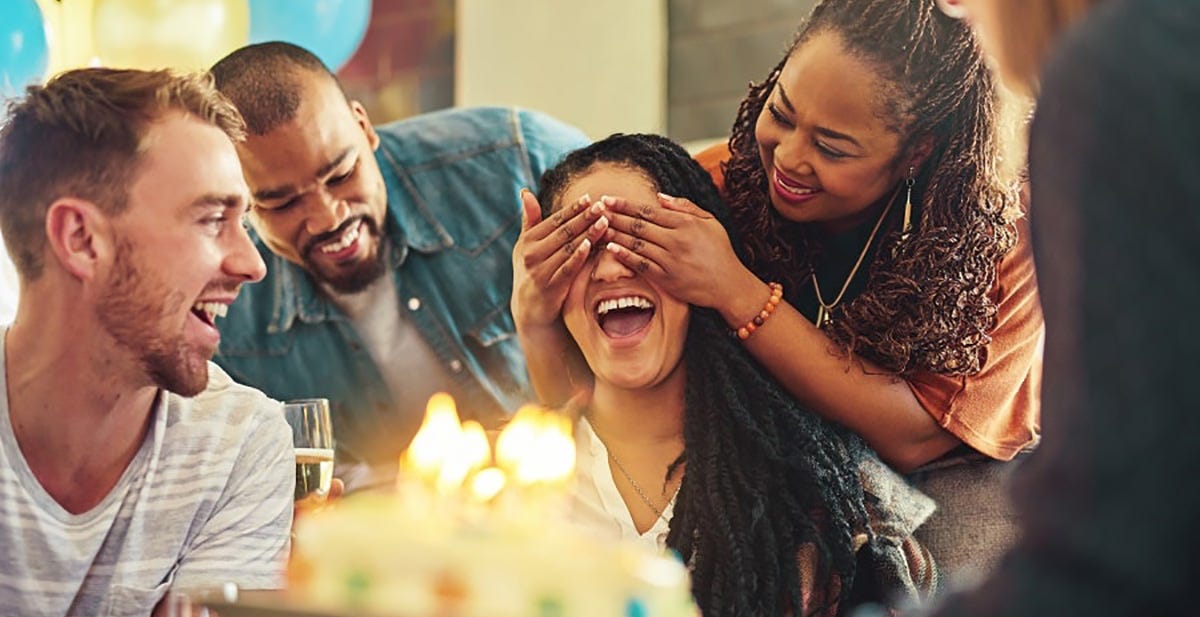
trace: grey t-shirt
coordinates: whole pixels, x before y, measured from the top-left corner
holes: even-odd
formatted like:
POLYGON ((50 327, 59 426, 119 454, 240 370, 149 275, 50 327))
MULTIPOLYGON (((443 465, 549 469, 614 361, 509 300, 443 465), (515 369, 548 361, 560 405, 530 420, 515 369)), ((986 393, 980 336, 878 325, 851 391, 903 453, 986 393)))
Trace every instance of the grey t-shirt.
MULTIPOLYGON (((94 508, 78 515, 67 512, 46 492, 30 470, 13 434, 6 395, 0 396, 0 613, 26 616, 99 615, 148 615, 170 587, 194 589, 234 582, 246 588, 280 588, 288 549, 294 482, 294 458, 290 434, 277 403, 256 390, 236 384, 212 362, 207 390, 192 399, 161 391, 143 444, 112 491, 94 508)), ((0 328, 0 394, 7 392, 3 332, 0 328)))

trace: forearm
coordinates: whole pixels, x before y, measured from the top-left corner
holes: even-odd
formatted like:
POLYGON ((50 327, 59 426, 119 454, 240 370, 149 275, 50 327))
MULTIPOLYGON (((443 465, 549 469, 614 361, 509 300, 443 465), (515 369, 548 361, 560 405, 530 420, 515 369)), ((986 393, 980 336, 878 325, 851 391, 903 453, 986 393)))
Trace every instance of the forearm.
MULTIPOLYGON (((822 332, 784 301, 744 343, 748 351, 799 401, 828 419, 844 425, 863 437, 888 464, 901 471, 911 470, 945 453, 961 441, 940 427, 919 403, 906 382, 856 355, 844 353, 822 332)), ((755 278, 738 284, 721 312, 731 327, 744 324, 760 311, 769 293, 767 285, 755 278)))
POLYGON ((575 347, 561 322, 551 326, 541 327, 517 327, 517 335, 524 352, 531 383, 540 402, 545 405, 556 406, 562 405, 575 395, 576 386, 572 381, 572 375, 583 375, 578 366, 583 363, 575 347))

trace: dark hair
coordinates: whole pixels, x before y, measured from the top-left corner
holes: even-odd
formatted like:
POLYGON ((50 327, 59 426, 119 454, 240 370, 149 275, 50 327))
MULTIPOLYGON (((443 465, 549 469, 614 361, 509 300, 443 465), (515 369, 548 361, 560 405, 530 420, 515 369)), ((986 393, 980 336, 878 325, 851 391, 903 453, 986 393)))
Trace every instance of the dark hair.
POLYGON ((218 89, 232 100, 245 119, 249 132, 253 135, 263 135, 293 119, 302 100, 306 77, 328 78, 341 90, 338 79, 319 58, 307 50, 291 43, 274 41, 245 46, 232 52, 217 62, 211 69, 218 89))
POLYGON ((887 86, 881 94, 888 122, 900 133, 902 155, 927 135, 933 138, 932 154, 916 174, 913 192, 914 220, 919 222, 911 237, 901 244, 895 223, 877 250, 862 294, 835 309, 835 320, 825 330, 838 344, 899 375, 925 371, 948 374, 974 374, 982 367, 998 309, 988 294, 996 280, 998 261, 1015 243, 1014 215, 1017 211, 1017 183, 1002 172, 999 97, 995 81, 967 24, 943 15, 932 0, 824 0, 815 7, 785 56, 762 83, 752 85, 739 110, 729 142, 732 155, 724 171, 734 227, 745 240, 746 263, 762 279, 781 281, 791 302, 806 285, 822 246, 817 228, 784 220, 772 206, 755 136, 755 123, 789 56, 800 46, 821 32, 836 35, 846 52, 868 63, 887 86))
POLYGON ((235 142, 244 138, 244 123, 234 106, 215 89, 209 74, 176 74, 166 70, 149 71, 126 69, 90 68, 64 72, 41 86, 29 86, 25 97, 9 103, 6 122, 0 132, 0 229, 17 271, 26 281, 40 277, 46 240, 44 228, 47 210, 56 198, 71 196, 91 201, 107 213, 120 213, 127 205, 128 191, 140 160, 142 143, 152 123, 173 110, 187 113, 222 130, 235 142))
MULTIPOLYGON (((677 499, 667 541, 692 569, 694 595, 705 615, 778 615, 801 606, 797 557, 800 546, 809 542, 815 547, 819 569, 813 575, 819 590, 837 578, 844 598, 856 573, 851 533, 867 528, 863 491, 858 474, 858 462, 867 450, 855 436, 803 409, 773 381, 729 334, 720 316, 713 310, 692 306, 684 353, 687 369, 683 435, 686 470, 677 499)), ((617 165, 639 172, 653 182, 659 191, 687 198, 727 224, 727 212, 709 175, 682 148, 665 138, 652 135, 615 135, 567 155, 564 161, 543 176, 540 195, 542 206, 557 209, 564 189, 599 163, 617 165)), ((842 598, 826 598, 831 605, 842 598)))

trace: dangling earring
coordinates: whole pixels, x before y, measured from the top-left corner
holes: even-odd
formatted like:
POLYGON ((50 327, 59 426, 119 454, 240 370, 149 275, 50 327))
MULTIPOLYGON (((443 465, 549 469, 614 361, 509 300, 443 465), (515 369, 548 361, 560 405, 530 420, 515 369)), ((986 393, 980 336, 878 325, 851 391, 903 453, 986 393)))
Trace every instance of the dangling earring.
POLYGON ((900 238, 901 243, 907 240, 911 234, 912 226, 911 218, 912 214, 912 203, 911 196, 913 187, 915 183, 914 173, 915 171, 914 167, 910 166, 905 182, 906 188, 906 200, 903 217, 902 232, 900 238))

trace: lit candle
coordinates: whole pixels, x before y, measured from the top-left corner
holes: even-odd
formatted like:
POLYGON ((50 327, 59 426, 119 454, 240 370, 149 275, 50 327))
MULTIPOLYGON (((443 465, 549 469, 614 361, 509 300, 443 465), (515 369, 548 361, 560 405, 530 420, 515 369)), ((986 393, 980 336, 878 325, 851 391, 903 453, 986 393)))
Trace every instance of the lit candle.
POLYGON ((406 469, 424 480, 433 482, 439 477, 447 457, 459 439, 461 428, 453 399, 446 393, 436 393, 430 398, 422 425, 405 453, 402 473, 406 469))
POLYGON ((477 506, 485 506, 494 511, 498 508, 508 514, 523 512, 522 518, 534 522, 571 476, 574 468, 575 452, 571 421, 567 416, 532 405, 523 406, 498 436, 494 456, 483 427, 475 421, 460 423, 453 399, 448 395, 439 392, 430 399, 422 425, 401 460, 397 486, 403 500, 414 505, 433 504, 439 516, 449 514, 462 516, 464 506, 475 512, 477 506), (502 493, 515 493, 505 500, 502 493))

